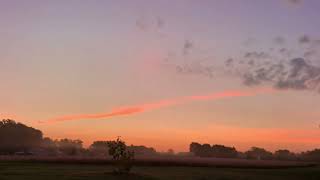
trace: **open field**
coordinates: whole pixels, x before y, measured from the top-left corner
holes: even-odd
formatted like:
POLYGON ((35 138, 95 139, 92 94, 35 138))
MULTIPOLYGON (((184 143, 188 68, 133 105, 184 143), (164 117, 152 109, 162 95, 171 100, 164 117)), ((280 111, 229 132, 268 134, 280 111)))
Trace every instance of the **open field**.
MULTIPOLYGON (((134 164, 138 166, 188 166, 195 167, 193 166, 204 167, 217 167, 221 168, 225 167, 230 168, 270 168, 285 168, 294 167, 292 168, 301 167, 308 167, 318 165, 317 163, 298 161, 288 161, 266 160, 252 160, 242 159, 220 158, 212 158, 190 157, 166 156, 156 156, 152 157, 135 157, 134 164)), ((79 157, 75 156, 73 157, 69 156, 61 157, 49 157, 27 156, 0 156, 0 161, 5 162, 29 162, 46 163, 81 164, 108 165, 112 165, 114 162, 110 158, 106 158, 96 157, 97 158, 89 157, 79 157)))
POLYGON ((307 163, 300 164, 295 162, 287 162, 271 161, 267 162, 263 161, 231 160, 219 159, 202 159, 206 161, 213 163, 210 165, 204 163, 202 167, 196 166, 202 164, 195 164, 196 160, 189 162, 184 158, 185 163, 170 163, 167 159, 163 159, 162 163, 158 160, 151 161, 146 159, 137 161, 130 175, 116 175, 112 173, 113 169, 112 162, 108 161, 88 159, 55 159, 55 161, 46 159, 38 160, 33 159, 23 160, 20 159, 10 160, 2 158, 0 165, 0 180, 45 180, 67 180, 104 179, 166 179, 173 179, 182 180, 194 179, 198 180, 213 179, 224 179, 257 180, 288 179, 292 180, 305 179, 320 179, 320 167, 307 163))

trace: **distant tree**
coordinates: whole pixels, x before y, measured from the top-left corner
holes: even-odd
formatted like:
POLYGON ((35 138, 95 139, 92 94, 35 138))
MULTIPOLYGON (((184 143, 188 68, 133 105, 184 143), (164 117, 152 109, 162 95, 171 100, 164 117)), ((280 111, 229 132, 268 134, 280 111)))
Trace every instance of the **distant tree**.
POLYGON ((0 122, 0 153, 3 154, 12 154, 18 151, 22 151, 27 152, 33 149, 33 148, 37 148, 40 147, 42 140, 42 136, 43 136, 41 131, 31 127, 29 127, 21 123, 17 123, 14 121, 9 119, 5 119, 1 121, 0 122))
POLYGON ((109 141, 94 141, 91 145, 90 144, 89 151, 95 155, 105 156, 109 155, 108 152, 109 148, 108 145, 109 141))
POLYGON ((275 159, 280 160, 295 160, 297 159, 295 154, 289 151, 289 150, 283 149, 285 150, 277 150, 274 154, 275 159))
POLYGON ((170 155, 174 155, 175 154, 174 150, 170 148, 170 149, 167 150, 167 154, 170 155))
POLYGON ((314 149, 314 150, 303 152, 300 154, 300 158, 303 160, 310 161, 320 161, 320 149, 314 149))
POLYGON ((237 151, 234 147, 229 147, 222 145, 213 145, 211 148, 211 156, 219 158, 236 158, 238 156, 238 152, 237 151))
POLYGON ((51 139, 47 137, 46 137, 44 138, 43 139, 41 144, 41 148, 45 150, 48 154, 49 155, 57 155, 58 151, 58 149, 56 143, 51 139))
POLYGON ((48 137, 44 137, 41 144, 42 144, 42 147, 55 147, 56 145, 54 141, 50 138, 48 137))
POLYGON ((151 155, 155 155, 157 153, 155 149, 151 147, 141 146, 136 146, 132 145, 127 147, 129 151, 135 152, 134 153, 135 155, 146 156, 151 155))
POLYGON ((111 155, 117 166, 117 167, 115 170, 116 173, 129 173, 132 167, 132 162, 134 158, 134 152, 128 150, 126 145, 124 141, 122 141, 119 137, 114 141, 109 141, 108 144, 109 151, 108 149, 109 155, 111 155))
POLYGON ((209 144, 203 144, 201 148, 200 158, 201 157, 212 157, 211 149, 211 145, 209 144))
POLYGON ((189 151, 195 155, 196 156, 200 156, 202 145, 196 142, 192 142, 189 147, 189 151))
POLYGON ((238 156, 238 154, 237 150, 233 147, 229 147, 222 145, 214 145, 210 146, 210 144, 204 144, 202 145, 198 143, 194 142, 192 142, 189 147, 191 154, 192 152, 195 156, 204 157, 209 157, 228 158, 234 158, 238 156))
POLYGON ((66 139, 55 140, 55 144, 56 144, 59 151, 66 155, 76 155, 83 151, 83 142, 80 140, 74 140, 68 139, 64 138, 66 139))
POLYGON ((259 159, 265 160, 272 159, 272 153, 262 148, 256 147, 252 147, 249 151, 245 152, 247 159, 256 159, 261 160, 259 159))

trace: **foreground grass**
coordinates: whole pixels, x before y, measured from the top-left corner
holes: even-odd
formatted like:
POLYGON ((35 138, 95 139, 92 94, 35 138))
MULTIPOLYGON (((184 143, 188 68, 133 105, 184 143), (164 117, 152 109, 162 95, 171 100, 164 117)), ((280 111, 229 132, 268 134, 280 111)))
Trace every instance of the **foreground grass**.
POLYGON ((313 180, 320 179, 320 167, 293 168, 281 169, 241 169, 205 167, 161 167, 141 166, 133 168, 132 174, 128 175, 116 175, 112 173, 113 167, 105 165, 75 164, 44 163, 22 162, 0 162, 0 180, 80 180, 91 179, 100 180, 104 180, 108 179, 113 180, 129 179, 138 180, 158 179, 197 180, 215 179, 224 180, 232 179, 241 180, 286 180, 315 179, 313 180))

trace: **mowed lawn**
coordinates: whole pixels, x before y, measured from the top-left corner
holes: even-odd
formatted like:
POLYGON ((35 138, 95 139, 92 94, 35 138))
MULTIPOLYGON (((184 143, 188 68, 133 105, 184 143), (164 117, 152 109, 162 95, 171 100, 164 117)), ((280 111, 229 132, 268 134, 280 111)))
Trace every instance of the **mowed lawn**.
POLYGON ((214 179, 226 180, 230 179, 243 180, 271 180, 275 179, 280 180, 299 180, 304 179, 308 180, 312 179, 316 180, 320 180, 320 167, 289 168, 275 169, 257 169, 235 168, 196 167, 170 166, 140 166, 134 167, 131 175, 115 175, 112 173, 113 167, 109 165, 76 164, 50 163, 27 162, 0 162, 0 180, 70 180, 83 180, 88 179, 92 180, 135 179, 139 180, 148 179, 168 179, 187 180, 192 179, 199 180, 214 179))

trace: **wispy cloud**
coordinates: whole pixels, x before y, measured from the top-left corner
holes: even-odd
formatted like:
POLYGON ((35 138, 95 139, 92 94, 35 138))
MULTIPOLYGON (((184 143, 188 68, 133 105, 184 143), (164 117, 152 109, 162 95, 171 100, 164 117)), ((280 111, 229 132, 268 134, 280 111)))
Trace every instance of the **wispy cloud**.
POLYGON ((140 16, 135 22, 136 27, 141 30, 144 31, 150 30, 150 29, 154 30, 158 30, 164 28, 166 23, 164 19, 159 16, 155 17, 151 16, 140 16))
POLYGON ((285 0, 285 2, 289 3, 287 4, 295 5, 299 5, 303 3, 303 0, 285 0))
POLYGON ((65 121, 79 120, 98 119, 106 119, 119 116, 126 116, 141 113, 148 111, 172 106, 179 105, 195 101, 200 101, 215 100, 227 98, 238 97, 253 96, 264 93, 269 93, 274 91, 270 89, 255 89, 250 91, 238 91, 240 90, 232 91, 226 91, 209 94, 203 95, 198 95, 181 97, 170 99, 157 101, 157 102, 139 104, 137 105, 123 107, 119 107, 112 110, 110 112, 94 114, 83 114, 67 115, 50 119, 48 120, 42 121, 39 123, 51 123, 65 121))

